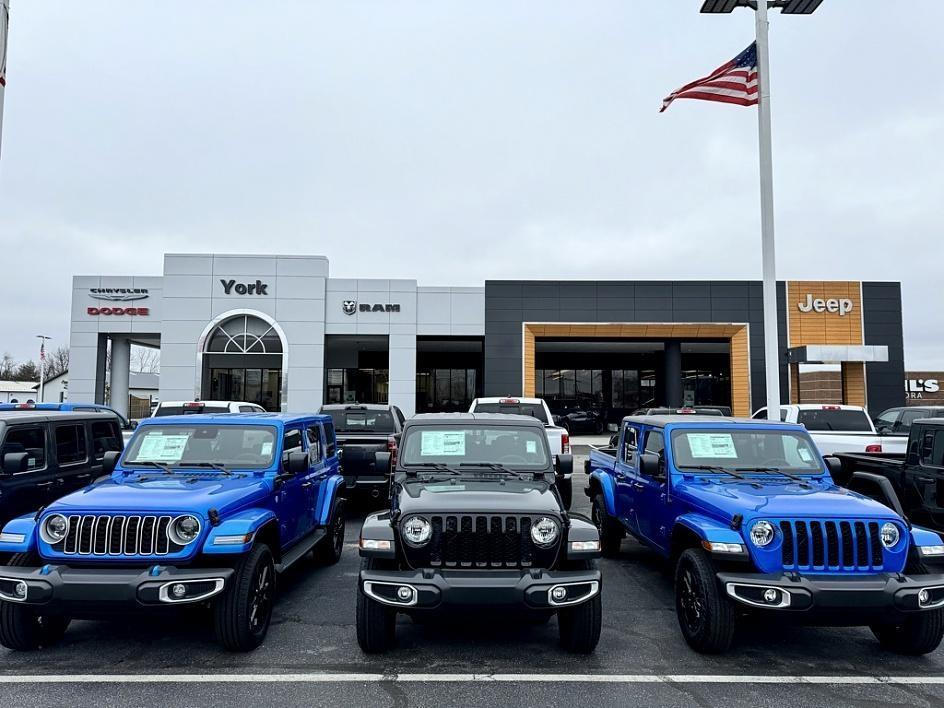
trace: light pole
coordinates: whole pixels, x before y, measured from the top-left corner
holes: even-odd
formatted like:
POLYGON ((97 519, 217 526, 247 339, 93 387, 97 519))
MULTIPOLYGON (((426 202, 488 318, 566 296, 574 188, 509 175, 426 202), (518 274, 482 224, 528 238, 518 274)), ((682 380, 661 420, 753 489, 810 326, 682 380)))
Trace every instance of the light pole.
POLYGON ((45 368, 45 343, 51 339, 51 337, 43 335, 35 335, 41 339, 40 360, 39 364, 40 374, 38 401, 40 403, 44 403, 44 390, 45 368))
POLYGON ((726 14, 738 7, 747 7, 755 10, 755 24, 758 71, 758 122, 763 276, 763 309, 767 403, 768 420, 780 420, 780 366, 777 306, 776 258, 774 230, 770 97, 768 28, 767 8, 781 9, 783 14, 812 14, 823 0, 705 0, 700 11, 707 14, 726 14))

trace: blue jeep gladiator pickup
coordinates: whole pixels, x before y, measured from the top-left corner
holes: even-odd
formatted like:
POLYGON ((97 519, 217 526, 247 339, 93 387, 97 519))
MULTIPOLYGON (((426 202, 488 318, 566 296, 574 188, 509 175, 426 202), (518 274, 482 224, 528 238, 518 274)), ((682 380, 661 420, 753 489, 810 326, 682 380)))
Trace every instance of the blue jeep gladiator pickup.
POLYGON ((7 522, 0 535, 0 553, 16 553, 7 566, 0 566, 0 643, 11 649, 29 649, 50 644, 62 637, 72 617, 102 617, 129 609, 151 609, 200 604, 212 608, 216 637, 227 650, 249 651, 265 640, 272 612, 276 575, 312 551, 319 561, 330 564, 340 559, 344 533, 343 501, 336 492, 342 483, 337 458, 325 453, 335 445, 328 415, 229 414, 153 418, 142 421, 123 453, 107 452, 102 463, 107 476, 36 511, 7 522))
POLYGON ((889 508, 862 495, 836 486, 830 474, 839 461, 821 457, 807 431, 799 425, 698 416, 656 416, 624 418, 616 449, 591 451, 588 466, 592 516, 600 532, 603 555, 614 556, 627 532, 674 564, 676 614, 685 641, 698 652, 724 652, 731 644, 739 617, 781 615, 829 626, 869 626, 884 648, 906 654, 925 654, 937 648, 944 634, 944 576, 935 565, 944 561, 944 542, 936 533, 913 526, 889 508))

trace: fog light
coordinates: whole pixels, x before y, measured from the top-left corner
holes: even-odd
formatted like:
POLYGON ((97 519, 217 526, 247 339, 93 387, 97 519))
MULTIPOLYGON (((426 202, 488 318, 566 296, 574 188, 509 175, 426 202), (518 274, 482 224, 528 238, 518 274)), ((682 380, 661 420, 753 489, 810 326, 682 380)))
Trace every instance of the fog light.
POLYGON ((779 598, 779 592, 774 589, 767 589, 764 593, 764 600, 769 603, 775 603, 779 598))
POLYGON ((563 601, 567 595, 567 590, 563 587, 559 586, 552 589, 551 594, 552 599, 557 602, 563 601))
POLYGON ((183 598, 186 594, 187 590, 185 585, 181 583, 172 585, 171 591, 172 595, 176 598, 183 598))
POLYGON ((926 605, 930 600, 930 593, 926 590, 922 589, 918 595, 919 605, 926 605))
POLYGON ((27 584, 23 581, 18 581, 14 587, 14 596, 21 599, 27 598, 28 588, 27 584))
POLYGON ((412 589, 406 586, 400 586, 397 591, 397 596, 401 601, 406 602, 412 599, 412 595, 413 593, 412 589))

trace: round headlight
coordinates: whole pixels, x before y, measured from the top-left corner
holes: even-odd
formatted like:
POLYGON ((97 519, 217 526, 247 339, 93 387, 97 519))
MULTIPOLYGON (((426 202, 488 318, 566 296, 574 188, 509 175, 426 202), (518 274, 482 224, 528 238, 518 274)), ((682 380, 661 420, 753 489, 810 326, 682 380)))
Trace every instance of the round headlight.
POLYGON ((67 518, 60 514, 52 514, 46 518, 41 527, 40 531, 41 539, 52 546, 62 541, 68 533, 69 527, 69 523, 67 518))
POLYGON ((894 524, 886 521, 881 528, 880 535, 882 544, 887 548, 892 548, 900 541, 900 533, 898 527, 894 524))
POLYGON ((432 527, 429 521, 422 517, 418 516, 410 516, 402 523, 402 533, 409 544, 416 546, 421 546, 427 543, 431 536, 432 527))
POLYGON ((178 545, 185 546, 192 542, 198 537, 201 527, 199 520, 195 517, 190 515, 186 515, 175 518, 169 525, 167 529, 168 538, 174 543, 178 545))
POLYGON ((543 547, 551 546, 557 540, 559 533, 559 527, 556 521, 547 517, 542 517, 535 522, 531 528, 531 538, 536 545, 543 547))
POLYGON ((763 520, 757 522, 752 526, 750 534, 751 540, 755 546, 764 547, 770 544, 774 538, 774 527, 770 522, 763 520))

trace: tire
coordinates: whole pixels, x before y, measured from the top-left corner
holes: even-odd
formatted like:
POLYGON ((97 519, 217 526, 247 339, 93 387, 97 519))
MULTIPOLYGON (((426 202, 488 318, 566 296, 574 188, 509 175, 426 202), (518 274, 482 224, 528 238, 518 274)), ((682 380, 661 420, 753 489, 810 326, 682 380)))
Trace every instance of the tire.
MULTIPOLYGON (((558 620, 560 644, 562 648, 571 653, 582 654, 588 654, 593 652, 599 641, 602 624, 602 600, 601 595, 599 591, 592 599, 575 606, 562 609, 558 611, 558 620)), ((592 562, 588 561, 578 564, 574 564, 571 568, 587 570, 593 567, 592 562)))
MULTIPOLYGON (((397 614, 395 610, 372 599, 364 593, 358 581, 358 589, 356 609, 356 623, 357 641, 363 652, 370 654, 382 653, 393 647, 396 641, 396 626, 397 614)), ((374 558, 363 558, 361 566, 362 570, 388 569, 389 564, 374 558)))
POLYGON ((615 557, 619 555, 622 539, 624 535, 622 528, 617 521, 608 515, 603 494, 599 492, 593 497, 591 513, 592 519, 600 534, 601 548, 601 554, 605 557, 615 557))
POLYGON ((266 544, 261 543, 254 546, 246 556, 240 560, 230 581, 230 586, 214 604, 214 625, 217 641, 230 651, 247 652, 257 648, 265 639, 271 619, 276 583, 274 562, 271 550, 266 544))
POLYGON ((573 497, 573 479, 561 479, 556 482, 563 506, 567 510, 571 509, 573 497))
POLYGON ((326 536, 316 546, 313 552, 315 562, 320 565, 332 565, 338 563, 343 550, 345 530, 345 504, 343 499, 338 499, 335 504, 335 509, 329 522, 326 536))
MULTIPOLYGON (((907 616, 901 624, 871 624, 870 629, 885 650, 900 654, 916 656, 930 653, 938 647, 944 637, 944 608, 917 613, 907 616)), ((906 569, 908 575, 929 574, 931 569, 916 559, 911 559, 906 569)))
MULTIPOLYGON (((54 645, 62 638, 70 623, 70 617, 55 614, 47 615, 40 614, 35 607, 12 602, 0 601, 0 644, 9 649, 14 650, 26 651, 54 645)), ((6 565, 17 567, 36 567, 42 563, 35 553, 20 553, 12 556, 6 565)))
POLYGON ((732 603, 720 593, 716 579, 714 566, 705 552, 697 548, 691 548, 684 551, 677 562, 675 574, 675 591, 677 618, 684 638, 691 648, 700 653, 711 654, 724 653, 731 645, 735 631, 736 615, 732 603))

